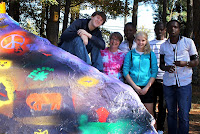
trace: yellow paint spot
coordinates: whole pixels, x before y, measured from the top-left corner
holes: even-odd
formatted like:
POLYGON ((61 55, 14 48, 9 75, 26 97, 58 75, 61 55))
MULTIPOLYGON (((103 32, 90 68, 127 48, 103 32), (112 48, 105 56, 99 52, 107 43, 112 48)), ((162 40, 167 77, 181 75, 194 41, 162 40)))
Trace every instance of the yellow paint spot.
POLYGON ((96 79, 88 76, 84 76, 86 77, 83 77, 78 80, 78 84, 79 84, 85 87, 92 87, 98 84, 99 82, 100 81, 96 79))
POLYGON ((10 60, 1 60, 0 58, 0 69, 9 69, 12 65, 12 61, 10 60))
POLYGON ((14 100, 14 90, 15 92, 14 86, 10 80, 9 80, 5 77, 0 77, 0 83, 2 83, 5 87, 6 92, 7 90, 7 94, 8 100, 4 101, 0 100, 0 107, 5 106, 3 105, 11 104, 14 100))
POLYGON ((1 2, 0 5, 0 13, 6 13, 6 9, 5 2, 1 2))
MULTIPOLYGON (((1 26, 0 24, 0 28, 4 28, 8 26, 9 25, 3 25, 1 26)), ((0 18, 0 22, 5 19, 6 18, 0 18)))
POLYGON ((59 126, 60 123, 61 125, 61 119, 60 121, 59 117, 55 116, 42 116, 38 117, 29 117, 19 118, 15 118, 16 121, 23 124, 27 125, 31 125, 46 126, 59 126))
POLYGON ((38 129, 39 132, 34 132, 34 134, 48 134, 48 130, 46 130, 42 132, 42 129, 38 129))
POLYGON ((8 26, 9 25, 3 25, 5 26, 0 26, 0 28, 4 28, 8 26))

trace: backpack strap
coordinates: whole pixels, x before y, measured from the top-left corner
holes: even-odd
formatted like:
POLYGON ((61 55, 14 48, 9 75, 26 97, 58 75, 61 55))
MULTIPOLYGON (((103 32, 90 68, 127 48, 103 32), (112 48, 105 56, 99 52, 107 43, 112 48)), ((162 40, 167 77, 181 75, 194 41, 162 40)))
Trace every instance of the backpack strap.
POLYGON ((150 70, 151 68, 151 51, 150 53, 150 70))
POLYGON ((131 62, 132 60, 132 50, 131 52, 131 62))

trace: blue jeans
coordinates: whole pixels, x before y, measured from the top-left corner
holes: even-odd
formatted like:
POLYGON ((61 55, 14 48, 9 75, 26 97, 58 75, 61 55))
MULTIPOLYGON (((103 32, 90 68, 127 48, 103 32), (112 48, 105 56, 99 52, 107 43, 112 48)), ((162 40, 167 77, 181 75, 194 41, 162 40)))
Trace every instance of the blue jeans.
POLYGON ((62 43, 61 48, 74 55, 78 57, 84 61, 88 64, 91 65, 101 71, 103 70, 103 64, 101 55, 100 50, 99 48, 94 45, 90 40, 88 43, 89 44, 85 46, 83 43, 82 39, 79 36, 75 38, 68 42, 63 42, 63 45, 62 43), (90 59, 88 53, 91 53, 91 61, 90 59))
POLYGON ((189 132, 189 113, 191 106, 192 91, 192 87, 191 84, 187 84, 189 85, 179 87, 174 85, 175 86, 167 86, 163 85, 164 97, 165 97, 168 113, 167 119, 168 123, 168 133, 171 134, 188 134, 189 132), (179 129, 177 126, 177 105, 178 107, 179 125, 179 129))

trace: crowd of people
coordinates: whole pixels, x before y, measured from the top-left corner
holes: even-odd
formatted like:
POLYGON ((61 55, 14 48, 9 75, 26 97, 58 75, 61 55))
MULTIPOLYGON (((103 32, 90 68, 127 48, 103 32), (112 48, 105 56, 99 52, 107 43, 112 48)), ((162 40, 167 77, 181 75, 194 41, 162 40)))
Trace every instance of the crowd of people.
POLYGON ((157 22, 154 29, 156 37, 153 41, 148 41, 148 34, 142 31, 137 32, 136 27, 135 28, 131 22, 124 25, 124 32, 125 38, 123 42, 123 36, 118 32, 114 32, 110 35, 108 47, 105 48, 105 44, 99 26, 103 25, 106 20, 106 16, 104 12, 95 11, 92 15, 90 19, 78 19, 75 21, 63 32, 59 46, 63 49, 78 57, 87 63, 98 69, 100 71, 125 83, 130 85, 140 97, 141 101, 149 112, 156 120, 155 128, 156 128, 159 134, 162 134, 164 130, 164 124, 166 116, 166 109, 168 112, 167 116, 168 128, 168 134, 189 134, 189 113, 191 106, 192 88, 191 84, 192 80, 192 67, 198 66, 198 54, 193 40, 185 37, 181 36, 180 31, 181 24, 176 20, 172 20, 167 23, 167 25, 162 22, 157 22), (157 103, 158 101, 158 114, 156 114, 156 109, 157 103), (168 34, 168 38, 166 38, 166 31, 168 34), (177 116, 178 114, 179 121, 177 121, 177 116), (90 52, 91 56, 88 55, 90 52))

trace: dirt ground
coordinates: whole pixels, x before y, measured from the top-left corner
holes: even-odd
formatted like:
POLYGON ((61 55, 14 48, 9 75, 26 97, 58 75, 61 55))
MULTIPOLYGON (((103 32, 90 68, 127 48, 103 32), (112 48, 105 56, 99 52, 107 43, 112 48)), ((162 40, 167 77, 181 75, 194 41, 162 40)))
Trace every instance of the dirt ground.
MULTIPOLYGON (((190 122, 189 134, 200 134, 200 86, 194 86, 193 84, 192 99, 192 107, 190 113, 190 120, 189 124, 190 122)), ((167 134, 167 121, 165 121, 165 130, 164 134, 167 134)))

